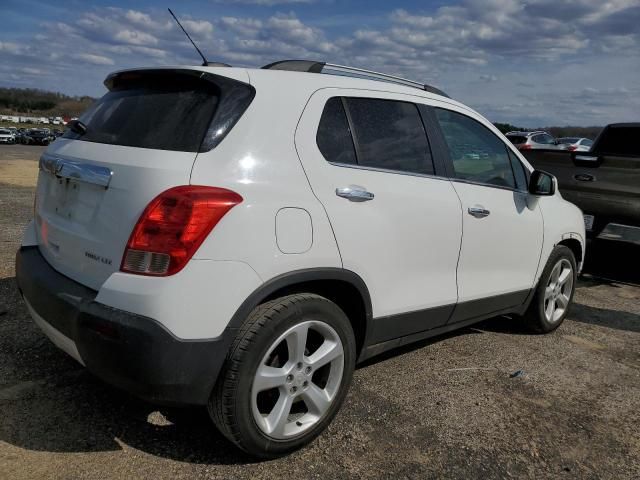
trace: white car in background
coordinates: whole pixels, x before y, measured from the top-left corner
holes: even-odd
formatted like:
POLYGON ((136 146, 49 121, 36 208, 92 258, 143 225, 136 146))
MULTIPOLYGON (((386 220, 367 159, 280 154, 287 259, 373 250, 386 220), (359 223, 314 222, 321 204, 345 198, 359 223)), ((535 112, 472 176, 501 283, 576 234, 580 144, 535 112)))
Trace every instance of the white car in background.
POLYGON ((14 144, 15 142, 15 135, 12 131, 8 129, 0 128, 0 143, 9 144, 14 144))
POLYGON ((206 66, 138 69, 113 73, 104 81, 109 91, 42 154, 33 221, 28 225, 16 262, 17 283, 34 320, 54 343, 102 379, 156 403, 207 405, 214 423, 229 440, 253 455, 273 458, 308 444, 328 426, 345 398, 356 364, 387 350, 507 313, 541 333, 555 330, 567 315, 585 252, 584 222, 579 208, 562 199, 553 176, 533 169, 515 147, 484 117, 435 88, 396 77, 318 62, 283 61, 257 69, 206 66))
POLYGON ((590 150, 593 144, 593 140, 587 138, 573 137, 564 137, 556 139, 561 147, 566 150, 573 151, 585 152, 590 150))

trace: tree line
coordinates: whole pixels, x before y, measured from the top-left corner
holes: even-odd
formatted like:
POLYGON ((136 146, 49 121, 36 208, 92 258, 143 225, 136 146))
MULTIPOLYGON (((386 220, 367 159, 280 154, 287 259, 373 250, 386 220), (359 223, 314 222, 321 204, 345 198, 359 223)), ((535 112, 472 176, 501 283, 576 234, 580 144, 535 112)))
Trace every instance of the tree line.
POLYGON ((87 96, 68 96, 61 93, 41 90, 37 89, 9 88, 0 87, 0 112, 4 114, 36 114, 62 116, 76 116, 83 112, 95 99, 87 96))

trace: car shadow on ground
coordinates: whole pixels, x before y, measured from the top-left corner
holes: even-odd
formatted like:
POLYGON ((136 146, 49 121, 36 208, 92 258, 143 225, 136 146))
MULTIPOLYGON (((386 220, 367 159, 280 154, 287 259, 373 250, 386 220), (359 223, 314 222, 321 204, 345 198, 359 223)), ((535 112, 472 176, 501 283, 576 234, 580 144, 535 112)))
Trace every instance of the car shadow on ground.
POLYGON ((640 246, 627 243, 607 240, 593 240, 587 243, 587 253, 583 270, 586 280, 591 280, 592 284, 617 282, 628 283, 636 286, 640 286, 640 246))

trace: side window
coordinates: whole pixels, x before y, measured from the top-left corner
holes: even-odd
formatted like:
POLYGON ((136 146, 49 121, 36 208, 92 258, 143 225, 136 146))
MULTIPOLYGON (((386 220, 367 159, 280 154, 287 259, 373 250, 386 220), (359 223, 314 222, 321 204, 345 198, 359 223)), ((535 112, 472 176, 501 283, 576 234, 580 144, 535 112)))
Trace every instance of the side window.
POLYGON ((543 136, 542 134, 542 139, 541 143, 548 144, 554 144, 554 139, 552 136, 545 134, 543 136))
POLYGON ((593 145, 593 141, 589 139, 584 139, 581 141, 581 145, 585 146, 590 147, 593 145))
POLYGON ((426 133, 417 107, 414 103, 378 99, 349 97, 345 99, 353 127, 354 138, 357 145, 357 159, 359 165, 413 173, 434 174, 434 168, 426 133))
POLYGON ((514 174, 517 188, 520 190, 527 190, 528 186, 527 175, 525 168, 515 154, 508 149, 507 150, 510 159, 514 174))
POLYGON ((444 109, 436 108, 435 112, 445 138, 453 165, 455 177, 461 179, 504 187, 517 188, 506 146, 497 136, 480 123, 464 115, 444 109))
POLYGON ((356 164, 356 159, 354 146, 346 115, 343 106, 341 99, 338 97, 332 97, 325 105, 318 129, 316 138, 316 142, 321 152, 327 161, 332 162, 346 164, 356 164))

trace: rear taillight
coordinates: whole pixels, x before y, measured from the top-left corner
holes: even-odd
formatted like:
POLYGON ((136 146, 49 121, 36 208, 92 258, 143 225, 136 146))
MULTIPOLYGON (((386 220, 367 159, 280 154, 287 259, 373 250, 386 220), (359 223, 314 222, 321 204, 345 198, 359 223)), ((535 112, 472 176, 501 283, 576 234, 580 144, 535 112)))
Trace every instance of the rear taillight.
POLYGON ((573 145, 569 145, 566 150, 573 151, 577 150, 577 146, 573 145))
POLYGON ((183 268, 210 232, 228 211, 243 200, 240 195, 227 189, 204 186, 180 186, 166 190, 149 203, 134 227, 123 256, 121 271, 145 275, 164 276, 175 274, 183 268))
POLYGON ((518 147, 519 150, 531 150, 532 148, 533 147, 529 144, 523 144, 518 147))

